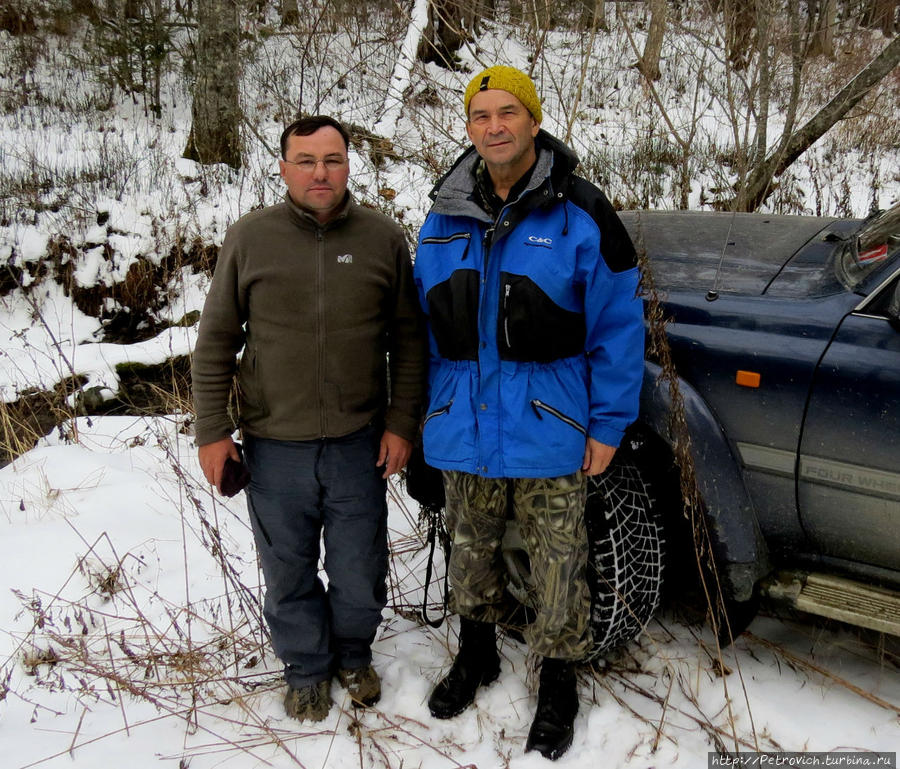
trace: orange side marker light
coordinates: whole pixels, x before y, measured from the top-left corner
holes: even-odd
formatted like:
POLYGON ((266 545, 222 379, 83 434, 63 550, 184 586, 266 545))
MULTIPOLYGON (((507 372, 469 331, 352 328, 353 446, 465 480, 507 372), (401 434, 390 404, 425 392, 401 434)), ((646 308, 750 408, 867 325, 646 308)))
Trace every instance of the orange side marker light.
POLYGON ((761 381, 761 375, 756 372, 742 370, 738 370, 735 379, 737 385, 752 388, 759 388, 761 381))

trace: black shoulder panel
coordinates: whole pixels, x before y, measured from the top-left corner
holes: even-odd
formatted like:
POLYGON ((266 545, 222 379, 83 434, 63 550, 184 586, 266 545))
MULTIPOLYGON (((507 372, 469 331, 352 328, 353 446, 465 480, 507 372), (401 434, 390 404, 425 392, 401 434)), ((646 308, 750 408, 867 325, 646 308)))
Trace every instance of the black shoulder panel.
POLYGON ((605 262, 611 271, 620 272, 636 267, 637 261, 634 246, 626 229, 609 201, 602 191, 594 185, 579 176, 571 175, 567 191, 567 199, 591 216, 601 231, 601 251, 605 262))

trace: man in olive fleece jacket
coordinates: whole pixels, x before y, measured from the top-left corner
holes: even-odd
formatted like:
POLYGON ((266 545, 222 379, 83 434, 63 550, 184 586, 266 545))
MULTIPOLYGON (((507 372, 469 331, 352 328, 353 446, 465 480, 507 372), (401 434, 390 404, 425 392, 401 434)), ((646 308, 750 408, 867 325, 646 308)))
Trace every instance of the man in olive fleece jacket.
POLYGON ((266 585, 265 614, 276 653, 285 664, 287 714, 303 720, 321 720, 330 712, 330 680, 335 671, 356 705, 374 704, 380 694, 380 682, 371 664, 371 646, 386 602, 387 548, 386 478, 406 466, 418 425, 424 389, 425 341, 406 242, 401 229, 385 216, 355 204, 348 192, 348 134, 336 120, 321 116, 296 120, 282 133, 280 171, 289 191, 284 202, 243 216, 227 232, 201 319, 192 372, 200 464, 207 479, 221 491, 226 458, 239 460, 228 403, 235 373, 239 384, 239 422, 244 442, 244 457, 252 478, 246 498, 266 585), (324 534, 327 590, 318 576, 320 535, 324 534))

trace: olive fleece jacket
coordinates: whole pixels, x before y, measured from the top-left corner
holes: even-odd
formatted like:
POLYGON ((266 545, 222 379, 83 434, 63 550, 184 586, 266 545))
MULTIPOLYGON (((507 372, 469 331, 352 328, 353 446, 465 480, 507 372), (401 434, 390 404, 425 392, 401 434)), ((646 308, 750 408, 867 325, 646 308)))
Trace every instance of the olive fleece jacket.
POLYGON ((196 443, 201 446, 231 435, 236 425, 229 411, 229 395, 236 372, 239 392, 239 427, 257 437, 285 440, 305 440, 346 435, 382 418, 386 429, 412 441, 417 431, 424 392, 426 355, 425 334, 414 286, 409 253, 401 228, 385 216, 356 204, 348 195, 340 214, 323 226, 287 196, 282 203, 244 215, 227 231, 201 318, 192 364, 193 395, 196 411, 196 443))

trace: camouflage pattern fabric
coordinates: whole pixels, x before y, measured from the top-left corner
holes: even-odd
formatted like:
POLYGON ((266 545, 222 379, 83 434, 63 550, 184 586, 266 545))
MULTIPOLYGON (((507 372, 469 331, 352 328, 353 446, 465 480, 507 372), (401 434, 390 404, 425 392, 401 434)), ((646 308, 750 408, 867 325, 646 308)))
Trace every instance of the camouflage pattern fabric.
POLYGON ((536 618, 525 630, 524 635, 532 651, 540 656, 571 660, 583 659, 591 650, 590 615, 591 600, 585 576, 588 554, 588 544, 584 518, 586 488, 582 472, 562 477, 538 479, 507 479, 485 478, 457 471, 444 471, 447 525, 453 539, 448 573, 453 589, 449 606, 457 613, 478 621, 497 622, 507 616, 509 611, 505 590, 508 579, 501 553, 501 544, 510 508, 518 523, 528 552, 535 589, 533 605, 538 609, 536 618))

